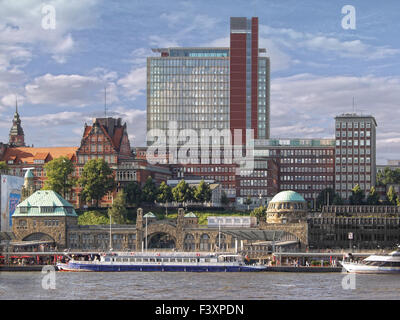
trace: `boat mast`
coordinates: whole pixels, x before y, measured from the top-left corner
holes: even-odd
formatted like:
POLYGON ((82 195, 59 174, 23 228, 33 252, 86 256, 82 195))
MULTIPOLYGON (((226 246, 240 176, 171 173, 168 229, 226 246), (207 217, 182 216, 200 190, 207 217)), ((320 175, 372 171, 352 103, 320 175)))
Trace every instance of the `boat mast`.
POLYGON ((111 252, 112 248, 112 232, 111 217, 111 213, 110 216, 110 226, 109 233, 110 239, 109 243, 110 241, 110 247, 109 249, 111 252))
MULTIPOLYGON (((109 250, 112 251, 112 228, 111 221, 112 217, 111 213, 109 213, 110 215, 110 233, 109 231, 110 235, 110 239, 109 243, 110 241, 110 246, 109 250)), ((113 196, 112 198, 112 205, 113 203, 113 196)))
POLYGON ((145 232, 146 230, 145 234, 146 232, 145 237, 145 244, 146 254, 147 252, 147 215, 146 218, 146 227, 145 232))

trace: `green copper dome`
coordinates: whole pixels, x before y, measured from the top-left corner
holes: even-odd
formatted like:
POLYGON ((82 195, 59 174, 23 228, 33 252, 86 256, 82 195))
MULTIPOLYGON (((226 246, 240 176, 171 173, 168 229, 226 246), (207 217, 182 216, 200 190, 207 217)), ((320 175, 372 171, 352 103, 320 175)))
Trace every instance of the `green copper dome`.
POLYGON ((25 174, 24 178, 34 178, 34 176, 31 170, 32 169, 27 169, 26 173, 25 174))
POLYGON ((282 191, 274 196, 270 203, 283 202, 305 202, 305 200, 299 193, 292 191, 282 191))

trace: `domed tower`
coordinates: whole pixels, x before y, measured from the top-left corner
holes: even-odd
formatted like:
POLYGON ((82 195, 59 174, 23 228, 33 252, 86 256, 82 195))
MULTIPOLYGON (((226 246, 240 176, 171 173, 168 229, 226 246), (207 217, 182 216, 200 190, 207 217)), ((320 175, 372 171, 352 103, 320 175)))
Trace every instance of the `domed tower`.
POLYGON ((9 145, 12 147, 23 147, 25 146, 24 137, 24 132, 21 125, 21 121, 18 113, 18 109, 17 100, 16 101, 16 110, 14 115, 12 128, 11 128, 9 136, 9 145))
POLYGON ((34 176, 31 170, 32 169, 27 169, 27 170, 24 177, 24 184, 21 190, 21 201, 22 201, 27 198, 35 192, 34 176))
POLYGON ((307 203, 303 197, 299 193, 292 191, 282 191, 273 197, 273 198, 269 203, 267 210, 267 216, 266 223, 297 223, 305 220, 307 216, 307 203))

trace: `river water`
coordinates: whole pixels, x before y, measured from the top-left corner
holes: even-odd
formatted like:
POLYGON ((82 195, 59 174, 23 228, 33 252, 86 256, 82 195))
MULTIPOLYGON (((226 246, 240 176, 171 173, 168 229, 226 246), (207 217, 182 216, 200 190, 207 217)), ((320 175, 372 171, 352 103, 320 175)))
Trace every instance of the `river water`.
POLYGON ((44 274, 37 272, 0 272, 0 300, 13 299, 58 299, 62 300, 81 299, 139 299, 152 300, 159 299, 196 300, 200 299, 213 300, 224 300, 246 299, 255 300, 278 299, 400 299, 400 275, 354 275, 355 279, 343 278, 349 274, 341 273, 279 273, 275 272, 257 273, 177 273, 157 272, 71 273, 59 272, 55 273, 55 289, 43 289, 42 283, 49 284, 49 280, 43 281, 44 274))

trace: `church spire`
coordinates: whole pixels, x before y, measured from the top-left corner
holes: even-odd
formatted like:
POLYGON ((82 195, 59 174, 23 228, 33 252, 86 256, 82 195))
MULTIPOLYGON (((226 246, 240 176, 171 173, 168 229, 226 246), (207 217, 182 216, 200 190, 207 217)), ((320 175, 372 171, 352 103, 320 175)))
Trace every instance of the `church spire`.
POLYGON ((21 147, 25 146, 24 137, 24 133, 21 125, 21 121, 18 112, 18 106, 17 95, 16 98, 16 106, 12 127, 10 131, 9 138, 9 145, 12 147, 21 147))

